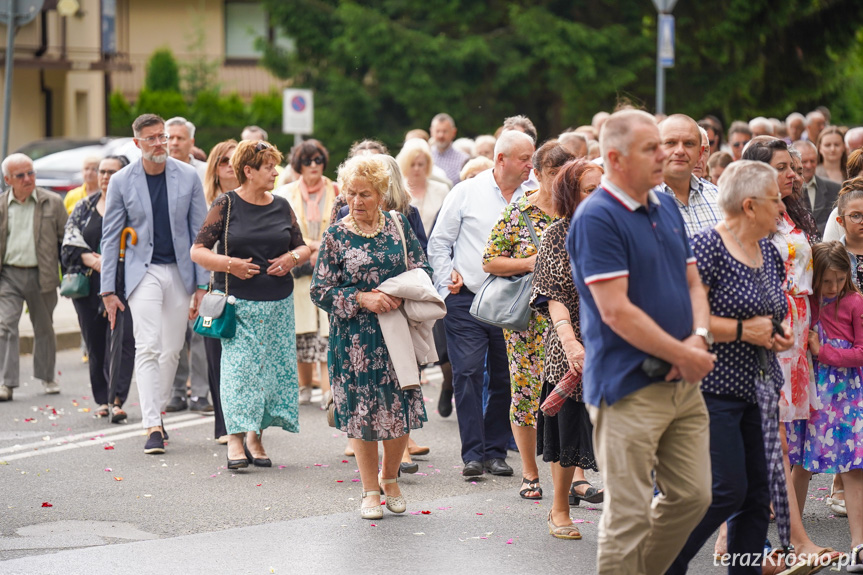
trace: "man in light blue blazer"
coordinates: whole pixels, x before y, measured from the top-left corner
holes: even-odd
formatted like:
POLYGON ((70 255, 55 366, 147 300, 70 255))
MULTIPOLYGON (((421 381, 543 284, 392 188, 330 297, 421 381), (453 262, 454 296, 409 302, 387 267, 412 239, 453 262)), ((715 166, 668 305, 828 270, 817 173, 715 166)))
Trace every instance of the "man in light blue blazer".
POLYGON ((143 157, 112 176, 107 194, 105 215, 103 221, 101 293, 112 329, 117 311, 125 309, 117 293, 117 273, 120 237, 123 227, 133 227, 137 234, 137 245, 127 245, 125 260, 125 295, 132 315, 136 345, 135 369, 144 426, 147 430, 146 454, 164 453, 164 433, 160 414, 168 400, 180 353, 184 342, 187 318, 194 319, 208 282, 208 273, 190 260, 190 249, 206 216, 206 205, 201 182, 193 167, 168 157, 164 119, 156 115, 144 113, 133 122, 134 141, 143 157))

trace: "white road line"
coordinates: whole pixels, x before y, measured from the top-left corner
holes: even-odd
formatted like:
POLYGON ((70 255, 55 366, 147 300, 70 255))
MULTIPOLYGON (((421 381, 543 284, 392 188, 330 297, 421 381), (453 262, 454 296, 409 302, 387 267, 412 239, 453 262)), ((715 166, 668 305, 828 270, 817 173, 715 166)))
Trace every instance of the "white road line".
MULTIPOLYGON (((87 441, 72 442, 57 446, 4 456, 2 456, 2 460, 8 462, 15 460, 21 459, 78 448, 98 446, 104 446, 106 441, 85 440, 87 441)), ((189 420, 171 425, 166 422, 166 429, 172 431, 177 429, 199 425, 212 422, 212 419, 202 415, 201 419, 189 420)), ((131 438, 139 438, 143 437, 143 430, 139 429, 105 438, 100 438, 112 442, 116 440, 131 438)))
MULTIPOLYGON (((7 461, 20 458, 18 452, 27 451, 26 456, 72 448, 68 446, 81 447, 88 445, 102 445, 106 442, 143 435, 143 428, 138 428, 130 432, 127 426, 122 427, 114 427, 103 432, 90 432, 60 437, 50 440, 17 445, 0 449, 0 458, 7 461), (14 454, 7 457, 2 454, 8 454, 14 454)), ((213 421, 212 417, 190 413, 165 419, 164 424, 168 430, 196 425, 213 421)))

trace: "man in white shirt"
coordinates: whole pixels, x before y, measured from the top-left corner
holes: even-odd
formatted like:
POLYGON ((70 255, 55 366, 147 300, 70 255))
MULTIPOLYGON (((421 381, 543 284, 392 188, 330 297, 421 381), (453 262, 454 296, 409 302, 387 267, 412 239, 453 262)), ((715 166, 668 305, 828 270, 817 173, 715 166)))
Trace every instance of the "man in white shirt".
POLYGON ((488 276, 482 269, 482 257, 491 231, 507 204, 520 198, 525 192, 524 183, 532 168, 533 140, 523 132, 513 130, 502 133, 495 145, 495 167, 456 185, 445 199, 428 244, 428 256, 434 271, 434 285, 446 301, 447 315, 444 320, 449 355, 453 370, 453 386, 462 445, 463 475, 467 477, 480 475, 486 470, 495 475, 512 475, 512 469, 505 461, 507 444, 510 437, 509 411, 510 395, 510 380, 505 343, 502 330, 474 319, 469 312, 474 296, 488 276), (488 370, 490 378, 487 408, 483 410, 483 368, 488 370))
MULTIPOLYGON (((192 411, 213 413, 213 407, 208 400, 209 387, 206 358, 203 337, 192 329, 194 321, 190 321, 187 328, 184 347, 180 353, 177 371, 172 388, 172 397, 165 408, 165 412, 175 412, 187 409, 187 381, 190 381, 192 394, 190 405, 192 411)), ((194 158, 191 152, 195 142, 195 125, 182 117, 175 117, 165 121, 165 128, 168 135, 168 153, 172 158, 189 164, 194 167, 203 185, 207 164, 194 158)))

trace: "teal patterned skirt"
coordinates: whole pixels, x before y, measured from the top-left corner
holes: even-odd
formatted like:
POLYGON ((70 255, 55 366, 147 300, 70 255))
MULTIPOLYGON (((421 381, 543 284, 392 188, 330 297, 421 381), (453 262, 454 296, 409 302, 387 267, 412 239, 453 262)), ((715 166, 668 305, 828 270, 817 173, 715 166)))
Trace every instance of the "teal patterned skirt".
POLYGON ((259 432, 268 427, 275 426, 295 433, 299 433, 298 379, 293 294, 286 299, 275 301, 262 301, 236 300, 237 330, 234 338, 222 340, 220 395, 227 431, 230 434, 251 431, 259 432))

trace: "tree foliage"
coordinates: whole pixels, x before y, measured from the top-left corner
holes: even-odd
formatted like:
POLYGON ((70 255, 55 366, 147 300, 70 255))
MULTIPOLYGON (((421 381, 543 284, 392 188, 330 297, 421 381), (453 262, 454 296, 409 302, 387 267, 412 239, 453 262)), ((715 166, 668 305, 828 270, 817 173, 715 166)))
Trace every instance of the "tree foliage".
POLYGON ((170 49, 166 48, 155 50, 148 61, 146 67, 145 90, 152 92, 180 92, 180 76, 178 63, 170 49))
MULTIPOLYGON (((263 63, 277 75, 316 91, 316 134, 332 149, 345 148, 354 138, 375 137, 397 146, 408 128, 427 127, 433 114, 444 110, 456 118, 461 134, 491 133, 506 115, 526 114, 537 124, 542 139, 573 125, 588 122, 595 111, 612 108, 622 95, 652 110, 655 102, 656 11, 648 0, 439 0, 431 3, 406 0, 262 0, 275 24, 297 43, 290 53, 267 44, 263 63)), ((729 0, 711 2, 680 1, 676 9, 677 63, 667 74, 667 110, 697 116, 713 112, 727 121, 761 114, 783 116, 796 108, 805 111, 838 93, 835 77, 863 19, 863 2, 856 0, 729 0)))

